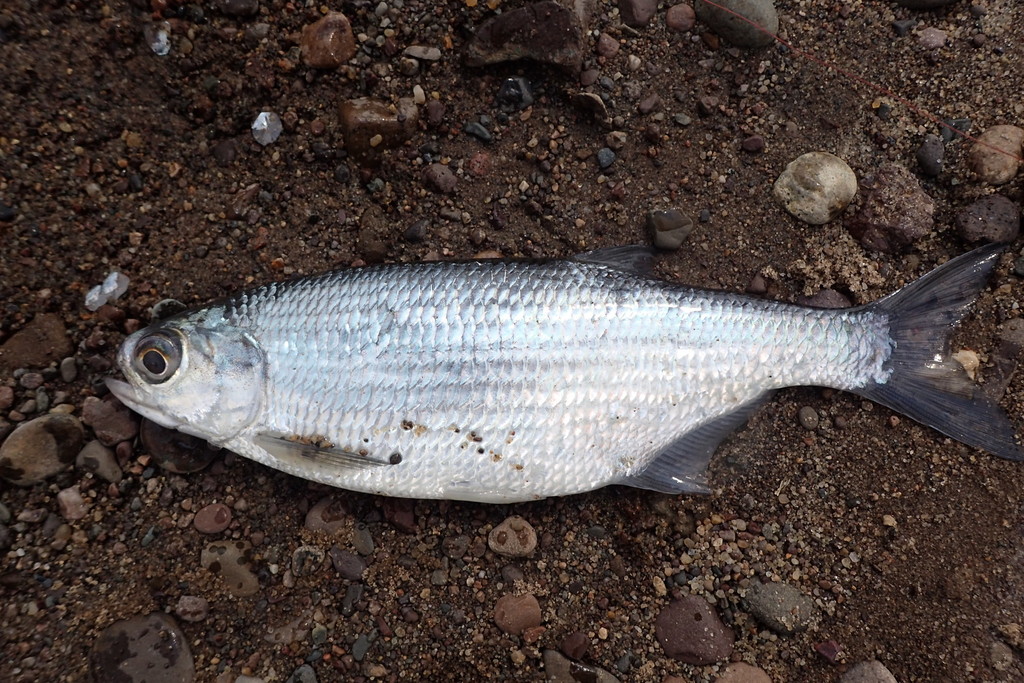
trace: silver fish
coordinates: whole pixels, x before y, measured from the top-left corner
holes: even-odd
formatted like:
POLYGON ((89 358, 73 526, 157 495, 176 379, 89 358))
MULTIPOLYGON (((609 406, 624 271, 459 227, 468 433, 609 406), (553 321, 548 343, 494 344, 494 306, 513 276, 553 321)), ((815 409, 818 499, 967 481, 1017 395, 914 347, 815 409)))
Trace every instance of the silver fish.
POLYGON ((824 310, 687 287, 650 278, 650 252, 625 246, 547 262, 495 261, 393 265, 343 270, 262 287, 158 323, 128 336, 118 353, 118 365, 128 381, 108 380, 110 391, 139 414, 293 475, 348 489, 392 496, 507 502, 578 493, 615 483, 666 492, 707 492, 706 468, 719 442, 747 419, 774 388, 814 384, 853 392, 890 407, 964 443, 1016 461, 1024 458, 1008 417, 968 379, 961 366, 948 357, 948 334, 979 293, 999 256, 999 247, 985 247, 955 259, 889 297, 856 309, 824 310))

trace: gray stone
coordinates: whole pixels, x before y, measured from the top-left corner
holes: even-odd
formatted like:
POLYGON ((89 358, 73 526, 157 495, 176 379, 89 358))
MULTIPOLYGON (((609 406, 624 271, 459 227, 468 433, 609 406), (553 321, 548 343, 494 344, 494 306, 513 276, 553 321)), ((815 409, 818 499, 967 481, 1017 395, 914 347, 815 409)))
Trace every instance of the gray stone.
POLYGON ((925 138, 921 145, 916 152, 916 159, 921 172, 928 177, 935 177, 939 175, 943 168, 945 148, 941 137, 934 134, 928 134, 925 138))
POLYGON ((955 223, 958 233, 967 241, 973 243, 981 242, 1010 243, 1016 239, 1020 230, 1020 212, 1016 203, 1002 195, 989 195, 974 202, 961 210, 956 216, 955 223))
POLYGON ((590 683, 616 683, 620 680, 609 672, 602 668, 571 660, 557 651, 547 648, 543 653, 545 680, 551 683, 579 683, 584 680, 590 683))
POLYGON ((755 583, 749 590, 745 599, 746 607, 757 621, 771 630, 784 635, 789 635, 806 630, 812 621, 818 616, 819 611, 811 597, 803 595, 798 589, 783 583, 755 583))
POLYGON ((75 461, 76 467, 93 473, 105 480, 112 483, 119 483, 123 477, 123 472, 118 464, 113 450, 105 446, 97 440, 92 440, 85 445, 78 454, 75 461))
POLYGON ((840 683, 897 683, 897 679, 893 675, 882 663, 876 660, 870 660, 858 663, 848 670, 840 679, 840 683))
POLYGON ((675 250, 679 248, 693 230, 694 220, 677 209, 671 209, 663 211, 654 211, 648 214, 647 221, 647 226, 655 246, 660 249, 675 250))
POLYGON ((755 24, 773 34, 777 34, 779 29, 778 15, 772 0, 715 0, 718 7, 702 0, 695 0, 694 7, 696 17, 722 38, 738 47, 753 48, 762 48, 774 43, 774 38, 751 24, 755 24), (739 15, 748 21, 734 15, 739 15))

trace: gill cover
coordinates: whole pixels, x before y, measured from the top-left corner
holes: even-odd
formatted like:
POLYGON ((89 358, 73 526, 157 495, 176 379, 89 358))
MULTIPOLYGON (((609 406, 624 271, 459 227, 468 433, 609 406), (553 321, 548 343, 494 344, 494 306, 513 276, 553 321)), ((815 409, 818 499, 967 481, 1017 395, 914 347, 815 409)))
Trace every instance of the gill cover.
POLYGON ((251 423, 261 408, 265 375, 265 360, 261 349, 245 330, 225 324, 222 317, 207 315, 178 318, 156 324, 134 333, 125 340, 118 353, 118 365, 128 382, 107 379, 108 388, 128 407, 159 424, 221 444, 235 436, 251 423))

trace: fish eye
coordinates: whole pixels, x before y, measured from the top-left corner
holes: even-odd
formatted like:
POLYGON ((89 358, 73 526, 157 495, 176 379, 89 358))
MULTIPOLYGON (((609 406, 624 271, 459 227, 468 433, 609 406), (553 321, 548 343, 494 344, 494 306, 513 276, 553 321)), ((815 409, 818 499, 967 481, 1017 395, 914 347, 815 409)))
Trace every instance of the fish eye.
POLYGON ((181 358, 181 349, 180 342, 176 337, 164 332, 156 332, 142 338, 136 346, 133 359, 134 369, 147 381, 154 384, 162 383, 171 377, 178 368, 181 358))

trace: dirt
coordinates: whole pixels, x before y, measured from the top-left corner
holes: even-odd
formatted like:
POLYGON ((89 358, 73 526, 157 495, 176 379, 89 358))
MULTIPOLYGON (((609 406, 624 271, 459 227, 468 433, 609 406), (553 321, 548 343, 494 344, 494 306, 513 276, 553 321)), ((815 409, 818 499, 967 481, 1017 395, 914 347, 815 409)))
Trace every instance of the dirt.
MULTIPOLYGON (((124 333, 162 298, 198 304, 251 285, 334 267, 492 254, 556 258, 603 246, 646 242, 645 217, 650 210, 677 208, 701 221, 680 249, 658 258, 664 278, 740 292, 760 275, 770 297, 789 300, 830 286, 860 303, 878 298, 968 248, 953 229, 956 211, 992 190, 966 170, 967 141, 947 143, 945 169, 937 179, 918 178, 936 205, 935 228, 904 254, 870 253, 848 236, 841 219, 819 228, 798 223, 772 200, 771 185, 788 162, 806 151, 827 150, 846 160, 860 177, 889 162, 916 170, 913 153, 936 124, 895 100, 778 45, 756 52, 717 46, 701 25, 682 35, 666 30, 663 8, 644 29, 623 28, 611 2, 598 3, 584 47, 585 66, 615 79, 610 113, 627 140, 608 173, 594 159, 609 130, 571 102, 579 80, 561 70, 523 63, 468 69, 459 58, 475 27, 494 13, 485 3, 407 1, 390 13, 398 54, 373 46, 336 71, 305 68, 296 50, 301 28, 319 17, 317 4, 264 0, 256 17, 230 17, 214 5, 169 7, 172 53, 159 58, 142 39, 149 3, 9 0, 0 11, 0 199, 8 210, 0 228, 0 343, 42 314, 59 315, 74 344, 81 369, 75 382, 48 381, 77 408, 98 391, 124 333), (443 126, 420 125, 410 140, 368 169, 345 157, 336 108, 345 98, 410 96, 416 83, 446 103, 443 126), (527 76, 537 102, 490 127, 496 139, 487 145, 460 130, 482 113, 498 121, 494 98, 505 77, 527 76), (96 315, 83 308, 84 294, 114 269, 130 277, 129 293, 96 315), (424 183, 423 145, 458 175, 454 193, 438 194, 424 183), (279 112, 287 130, 266 148, 253 141, 248 126, 264 110, 279 112), (439 46, 443 57, 410 76, 398 70, 402 47, 439 46), (597 61, 595 30, 621 40, 618 54, 597 61), (739 143, 755 133, 766 140, 762 153, 744 152, 739 143), (423 241, 405 239, 407 229, 420 218, 428 222, 423 241), (641 115, 636 102, 654 92, 662 107, 641 115), (265 40, 245 34, 260 22, 270 25, 265 40), (701 115, 699 98, 716 99, 701 115)), ((0 556, 3 680, 89 680, 88 653, 99 632, 115 620, 156 610, 172 613, 181 595, 205 596, 211 607, 202 622, 179 621, 195 657, 198 680, 230 680, 242 673, 280 681, 307 660, 323 680, 543 680, 541 652, 580 630, 590 642, 582 661, 614 672, 622 681, 713 680, 722 666, 692 666, 669 659, 654 637, 654 617, 676 594, 708 595, 738 638, 732 658, 760 666, 776 681, 835 681, 853 663, 877 657, 901 681, 1024 680, 1020 650, 1004 662, 999 629, 1024 615, 1024 467, 977 452, 848 393, 799 388, 779 392, 715 456, 711 496, 667 498, 625 488, 507 507, 419 500, 413 504, 411 534, 396 526, 391 501, 330 490, 224 454, 204 473, 180 475, 153 470, 144 448, 134 444, 120 489, 77 469, 29 489, 0 483, 0 499, 16 518, 23 510, 57 511, 56 492, 78 483, 91 509, 62 543, 39 523, 11 521, 11 546, 0 556), (214 501, 231 505, 235 520, 222 537, 253 540, 261 591, 235 599, 198 562, 205 538, 191 525, 194 511, 214 501), (311 576, 287 577, 293 551, 304 544, 348 547, 356 524, 365 524, 375 543, 354 615, 339 607, 349 585, 329 566, 311 576), (743 590, 752 578, 787 582, 814 598, 820 614, 808 630, 788 637, 771 633, 744 611, 743 590), (510 561, 482 548, 489 530, 512 513, 527 519, 542 537, 535 555, 516 562, 524 579, 510 582, 501 571, 510 561), (525 637, 505 635, 492 622, 498 597, 525 590, 539 597, 544 628, 525 637), (304 529, 305 512, 327 494, 343 500, 352 517, 334 537, 304 529), (472 541, 464 557, 447 558, 441 540, 464 535, 472 541), (823 423, 810 433, 796 419, 801 406, 817 408, 823 423), (268 642, 266 633, 297 620, 291 641, 268 642), (362 662, 351 655, 359 635, 377 634, 362 662), (814 651, 829 640, 842 647, 835 663, 814 651), (309 640, 313 623, 328 629, 323 643, 309 640), (445 586, 430 583, 437 568, 449 573, 445 586)), ((941 118, 970 119, 972 131, 1024 121, 1022 3, 998 0, 925 13, 867 0, 841 2, 778 1, 785 39, 866 78, 941 118), (948 32, 947 46, 929 51, 890 24, 908 17, 948 32)), ((1012 272, 1020 240, 1011 247, 956 339, 986 359, 999 345, 998 324, 1019 316, 1024 282, 1012 272)), ((358 33, 379 34, 375 2, 338 3, 358 33)), ((1016 375, 1001 401, 1023 432, 1024 382, 1016 375)), ((997 191, 1021 203, 1020 175, 997 191)))

